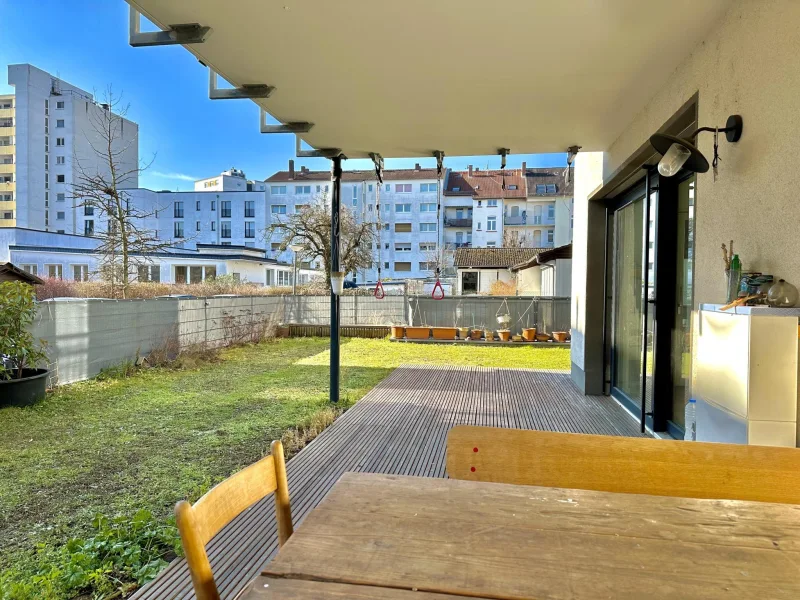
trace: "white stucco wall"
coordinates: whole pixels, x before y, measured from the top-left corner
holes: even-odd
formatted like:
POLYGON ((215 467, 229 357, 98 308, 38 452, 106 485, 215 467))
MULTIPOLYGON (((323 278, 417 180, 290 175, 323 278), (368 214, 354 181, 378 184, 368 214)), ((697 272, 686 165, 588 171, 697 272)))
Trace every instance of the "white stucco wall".
POLYGON ((542 277, 541 268, 537 266, 522 270, 517 273, 517 293, 521 295, 528 295, 537 296, 542 295, 542 277))

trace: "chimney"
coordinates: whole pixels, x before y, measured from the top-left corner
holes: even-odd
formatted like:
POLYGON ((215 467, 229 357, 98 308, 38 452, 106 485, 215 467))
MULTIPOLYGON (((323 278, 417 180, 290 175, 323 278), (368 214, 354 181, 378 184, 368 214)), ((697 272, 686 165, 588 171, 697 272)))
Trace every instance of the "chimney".
POLYGON ((473 167, 470 163, 470 165, 468 165, 468 172, 471 177, 473 172, 473 167))
POLYGON ((523 160, 521 170, 522 170, 522 174, 524 177, 527 171, 527 167, 526 162, 525 163, 523 160))
POLYGON ((420 165, 421 164, 417 163, 415 165, 415 170, 418 171, 421 169, 420 165))
POLYGON ((301 166, 301 173, 305 173, 308 172, 308 168, 305 166, 301 166))
POLYGON ((289 175, 290 179, 293 179, 295 174, 294 160, 290 159, 288 162, 289 168, 289 175))

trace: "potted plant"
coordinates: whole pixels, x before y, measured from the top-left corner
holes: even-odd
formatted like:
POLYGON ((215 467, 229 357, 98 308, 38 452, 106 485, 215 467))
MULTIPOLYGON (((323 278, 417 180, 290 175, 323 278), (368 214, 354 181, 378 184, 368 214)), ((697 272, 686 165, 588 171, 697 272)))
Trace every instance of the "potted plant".
POLYGON ((483 326, 477 327, 473 326, 473 327, 471 331, 470 336, 472 340, 480 340, 483 332, 483 326))
POLYGON ((567 341, 568 333, 565 331, 556 331, 552 333, 555 342, 564 343, 567 341))
POLYGON ((20 405, 31 404, 45 397, 48 369, 38 367, 44 363, 47 357, 44 340, 35 341, 29 329, 36 315, 36 308, 33 287, 26 283, 15 281, 0 282, 0 400, 3 404, 20 405))
POLYGON ((460 339, 465 340, 469 337, 470 333, 470 329, 467 327, 459 327, 458 330, 460 339))
POLYGON ((522 328, 522 339, 527 342, 532 342, 536 340, 537 329, 535 327, 531 328, 522 328))
POLYGON ((391 337, 395 339, 402 339, 405 335, 405 327, 401 325, 396 325, 392 324, 391 327, 391 337))
POLYGON ((457 327, 432 327, 432 334, 434 339, 439 340, 454 340, 457 335, 457 327))
POLYGON ((506 329, 501 329, 497 331, 497 333, 499 338, 501 342, 506 342, 510 341, 510 337, 511 333, 510 330, 506 329))
POLYGON ((430 326, 409 326, 405 328, 406 332, 406 339, 428 339, 430 336, 430 326))
POLYGON ((537 333, 535 337, 536 337, 536 341, 541 342, 548 342, 550 339, 550 335, 546 333, 537 333))
POLYGON ((484 340, 488 342, 489 341, 493 341, 494 337, 493 331, 489 329, 485 329, 484 332, 484 340))

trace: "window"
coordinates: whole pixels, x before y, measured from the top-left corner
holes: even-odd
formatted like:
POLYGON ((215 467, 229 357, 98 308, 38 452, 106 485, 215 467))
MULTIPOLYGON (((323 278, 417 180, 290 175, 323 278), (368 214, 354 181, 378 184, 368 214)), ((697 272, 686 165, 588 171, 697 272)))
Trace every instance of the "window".
POLYGON ((395 262, 394 265, 394 270, 397 272, 410 272, 411 270, 411 263, 409 262, 395 262))
POLYGON ((247 238, 255 238, 255 223, 251 221, 249 222, 245 222, 245 232, 244 237, 247 238))
POLYGON ((93 216, 94 214, 94 207, 89 205, 85 205, 84 208, 84 216, 93 216))
POLYGON ((271 186, 270 189, 271 194, 286 194, 287 192, 287 187, 285 186, 271 186))
POLYGON ((498 205, 498 201, 495 199, 491 199, 487 201, 487 207, 497 207, 498 205))
POLYGON ((196 211, 200 211, 201 209, 201 201, 199 200, 197 201, 196 202, 196 211))
POLYGON ((245 201, 244 212, 244 218, 255 218, 255 201, 245 201))
POLYGON ((56 164, 60 165, 64 165, 65 163, 65 157, 63 156, 57 156, 56 159, 56 164))
POLYGON ((395 184, 395 192, 398 193, 411 193, 412 191, 412 185, 410 184, 395 184))
POLYGON ((174 204, 174 218, 183 218, 184 216, 183 202, 181 201, 176 201, 174 204))
POLYGON ((64 220, 65 218, 65 212, 61 211, 60 211, 56 213, 56 219, 59 220, 64 220))
POLYGON ((422 271, 430 271, 434 270, 435 266, 435 263, 424 262, 420 262, 419 265, 419 270, 422 271))
POLYGON ((56 109, 64 109, 65 103, 64 101, 57 101, 56 104, 56 109))
POLYGON ((479 231, 483 230, 482 229, 482 222, 478 220, 476 230, 479 231))
POLYGON ((38 266, 35 264, 23 264, 19 266, 23 269, 22 270, 30 274, 34 275, 38 275, 38 266))
POLYGON ((3 214, 2 218, 5 219, 13 219, 13 211, 4 211, 3 214))
POLYGON ((221 201, 220 206, 220 218, 231 218, 231 201, 221 201))
POLYGON ((420 223, 420 232, 436 232, 437 230, 437 224, 435 223, 420 223))
POLYGON ((453 187, 452 190, 454 192, 460 192, 461 190, 461 188, 459 187, 453 187))
MULTIPOLYGON (((390 189, 390 184, 385 184, 385 191, 388 192, 389 192, 391 188, 390 189)), ((386 264, 388 265, 388 263, 386 264)), ((388 268, 388 266, 386 267, 388 268)))
POLYGON ((556 185, 554 184, 547 184, 546 187, 546 191, 548 194, 552 194, 556 193, 556 185))
POLYGON ((420 192, 436 192, 437 190, 437 183, 422 183, 424 184, 420 184, 420 192))
POLYGON ((553 220, 555 217, 555 205, 551 204, 547 206, 547 216, 549 220, 553 220))
POLYGON ((298 213, 308 210, 311 206, 307 204, 296 204, 295 207, 295 212, 298 213))
POLYGON ((279 252, 281 247, 281 244, 276 242, 272 242, 271 245, 271 251, 275 252, 279 252))
POLYGON ((196 221, 196 231, 201 231, 201 223, 200 221, 196 221))
POLYGON ((403 203, 401 204, 395 204, 395 212, 398 213, 410 213, 411 211, 411 203, 403 203))
POLYGON ((374 185, 370 184, 368 186, 368 191, 371 192, 373 191, 373 186, 374 185))
POLYGON ((65 183, 65 176, 64 174, 61 174, 57 175, 57 183, 65 183))
POLYGON ((216 211, 216 202, 217 201, 213 200, 211 202, 211 211, 216 211))
POLYGON ((487 218, 487 231, 497 231, 497 217, 493 216, 491 216, 487 218))
MULTIPOLYGON (((139 282, 152 282, 156 283, 160 282, 160 265, 139 265, 137 268, 137 278, 139 282)), ((184 267, 176 267, 176 275, 178 268, 186 268, 184 267)))
MULTIPOLYGON (((420 252, 432 252, 436 251, 437 247, 438 246, 434 243, 420 243, 419 248, 420 252)), ((457 232, 462 234, 463 236, 463 232, 457 232)))
POLYGON ((220 222, 220 238, 231 238, 231 223, 227 221, 220 222))
POLYGON ((59 128, 64 128, 65 124, 64 126, 65 121, 62 119, 57 119, 57 122, 56 127, 59 128))
POLYGON ((291 274, 289 271, 285 271, 279 270, 277 273, 277 285, 281 287, 287 287, 291 285, 291 274))
POLYGON ((421 203, 420 206, 420 212, 435 212, 436 210, 436 203, 421 203))
POLYGON ((56 146, 62 147, 65 146, 65 139, 60 137, 58 138, 56 138, 56 146))
POLYGON ((211 224, 211 230, 212 232, 216 231, 216 221, 212 221, 211 224))
POLYGON ((187 283, 187 266, 175 266, 175 275, 174 279, 175 283, 187 283))
POLYGON ((517 190, 518 188, 518 186, 514 184, 511 184, 507 186, 508 191, 509 190, 517 190))
POLYGON ((183 222, 174 222, 174 238, 183 238, 184 236, 184 226, 183 222))
POLYGON ((496 242, 492 241, 488 241, 490 242, 487 242, 487 247, 494 248, 492 247, 496 247, 496 242))
POLYGON ((73 269, 73 279, 76 281, 88 281, 88 265, 72 265, 73 269))
POLYGON ((93 236, 94 234, 94 220, 89 219, 91 220, 85 220, 84 223, 84 235, 87 236, 93 236))
POLYGON ((271 213, 274 214, 286 214, 286 205, 273 205, 271 208, 271 213))
POLYGON ((353 199, 356 200, 357 200, 358 196, 358 188, 359 187, 355 186, 353 188, 353 199))
POLYGON ((554 231, 552 230, 548 230, 547 233, 547 241, 549 244, 553 244, 554 242, 554 231))
MULTIPOLYGON (((395 232, 398 233, 404 233, 411 232, 412 230, 412 224, 410 223, 396 223, 395 226, 395 232)), ((387 226, 388 228, 388 223, 387 226)))
POLYGON ((478 208, 482 207, 482 201, 480 200, 478 200, 477 204, 478 208))
POLYGON ((395 252, 411 252, 411 244, 409 243, 403 243, 399 244, 395 244, 395 252))
POLYGON ((308 186, 295 186, 295 194, 310 194, 311 192, 311 187, 310 185, 308 186))
POLYGON ((59 279, 63 279, 63 266, 59 264, 50 264, 44 266, 47 271, 47 276, 50 278, 59 279))

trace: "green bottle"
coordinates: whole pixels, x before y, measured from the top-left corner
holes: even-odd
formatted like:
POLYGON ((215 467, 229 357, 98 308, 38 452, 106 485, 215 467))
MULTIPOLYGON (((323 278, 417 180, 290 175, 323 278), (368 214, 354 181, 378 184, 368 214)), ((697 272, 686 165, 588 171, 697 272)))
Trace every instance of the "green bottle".
POLYGON ((741 263, 738 254, 734 254, 730 264, 728 277, 727 302, 729 303, 737 299, 738 297, 741 280, 741 263))

